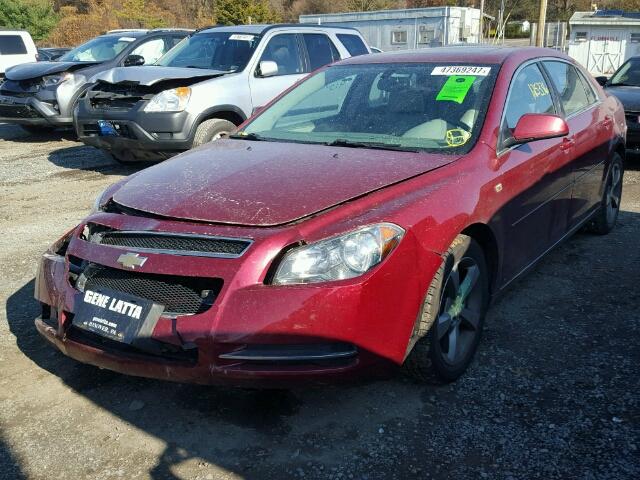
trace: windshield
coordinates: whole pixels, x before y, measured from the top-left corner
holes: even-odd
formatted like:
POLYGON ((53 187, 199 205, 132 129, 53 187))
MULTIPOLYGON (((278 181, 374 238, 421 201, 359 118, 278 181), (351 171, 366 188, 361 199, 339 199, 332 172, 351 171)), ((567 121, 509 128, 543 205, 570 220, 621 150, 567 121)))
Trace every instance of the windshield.
POLYGON ((612 77, 609 82, 609 85, 627 85, 640 87, 640 58, 633 58, 635 59, 628 60, 612 77))
POLYGON ((499 65, 449 65, 441 63, 419 63, 409 64, 387 63, 385 64, 349 65, 330 67, 310 77, 258 116, 238 135, 261 140, 272 140, 405 150, 432 150, 461 153, 472 148, 482 124, 499 65))
POLYGON ((200 33, 186 38, 156 62, 156 65, 171 67, 184 67, 189 68, 212 69, 232 72, 244 69, 259 41, 259 37, 255 35, 217 32, 218 33, 200 33))
POLYGON ((97 37, 71 50, 60 57, 56 60, 61 62, 68 61, 93 62, 102 62, 110 60, 114 58, 130 43, 136 40, 134 37, 113 35, 97 37))

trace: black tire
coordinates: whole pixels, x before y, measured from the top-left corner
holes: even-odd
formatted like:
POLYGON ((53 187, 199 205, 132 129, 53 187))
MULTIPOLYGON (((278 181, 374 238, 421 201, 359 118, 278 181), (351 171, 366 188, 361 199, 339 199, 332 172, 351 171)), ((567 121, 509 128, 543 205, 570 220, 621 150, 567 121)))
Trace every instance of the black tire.
POLYGON ((467 235, 458 235, 444 255, 442 264, 436 273, 428 290, 419 313, 409 345, 410 351, 403 365, 405 372, 416 381, 430 383, 449 383, 460 377, 468 367, 472 360, 480 340, 484 319, 489 301, 489 274, 483 250, 477 242, 467 235), (453 350, 449 351, 454 332, 456 340, 453 344, 453 350), (463 291, 463 286, 468 284, 470 288, 463 291), (458 342, 460 350, 458 355, 456 349, 458 342))
POLYGON ((221 119, 210 119, 204 121, 197 127, 192 145, 193 148, 197 147, 204 144, 212 141, 218 138, 223 134, 227 134, 233 131, 237 127, 232 122, 221 119))
POLYGON ((25 131, 32 135, 39 135, 51 133, 54 129, 54 127, 48 126, 26 125, 20 125, 21 128, 25 131))
POLYGON ((619 212, 621 200, 624 170, 624 165, 622 157, 619 154, 615 153, 610 164, 603 190, 603 195, 600 207, 594 215, 587 227, 588 231, 601 235, 607 234, 615 228, 619 212))

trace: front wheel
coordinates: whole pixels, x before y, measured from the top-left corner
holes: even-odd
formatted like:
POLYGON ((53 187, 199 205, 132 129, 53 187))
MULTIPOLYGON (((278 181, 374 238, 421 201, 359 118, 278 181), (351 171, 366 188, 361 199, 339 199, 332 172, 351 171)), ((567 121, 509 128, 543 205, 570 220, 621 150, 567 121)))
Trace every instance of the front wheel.
POLYGON ((195 133, 192 146, 194 148, 217 139, 226 134, 228 134, 233 131, 236 127, 232 122, 222 119, 210 119, 204 121, 200 124, 198 126, 195 133))
POLYGON ((597 234, 604 235, 610 232, 615 226, 618 216, 620 208, 623 184, 623 179, 624 167, 622 157, 616 153, 612 159, 603 191, 603 195, 600 206, 589 225, 589 230, 597 234))
POLYGON ((483 250, 477 242, 467 235, 458 235, 445 254, 442 264, 434 277, 427 293, 417 320, 410 343, 415 342, 404 363, 404 369, 413 378, 422 382, 452 382, 462 375, 472 360, 479 342, 489 299, 489 275, 483 250))

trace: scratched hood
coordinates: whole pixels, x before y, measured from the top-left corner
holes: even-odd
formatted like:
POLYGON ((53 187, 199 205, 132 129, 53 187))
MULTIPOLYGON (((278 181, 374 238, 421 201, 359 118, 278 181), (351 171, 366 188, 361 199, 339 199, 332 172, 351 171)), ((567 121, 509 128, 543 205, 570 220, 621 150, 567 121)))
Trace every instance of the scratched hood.
POLYGON ((261 142, 228 139, 217 141, 140 172, 123 185, 114 195, 113 200, 122 206, 167 217, 209 222, 255 226, 269 226, 289 223, 384 187, 432 170, 455 160, 454 156, 287 143, 261 142))
POLYGON ((190 83, 196 83, 192 80, 202 81, 206 79, 224 75, 228 72, 210 69, 185 68, 169 67, 150 65, 148 66, 141 66, 119 67, 107 70, 95 76, 93 80, 101 80, 109 83, 132 82, 142 85, 149 86, 169 80, 190 80, 190 83))
POLYGON ((30 79, 34 79, 45 76, 63 72, 72 71, 95 65, 97 62, 72 62, 45 61, 41 62, 36 62, 20 64, 8 69, 5 74, 6 78, 10 80, 21 81, 30 79))

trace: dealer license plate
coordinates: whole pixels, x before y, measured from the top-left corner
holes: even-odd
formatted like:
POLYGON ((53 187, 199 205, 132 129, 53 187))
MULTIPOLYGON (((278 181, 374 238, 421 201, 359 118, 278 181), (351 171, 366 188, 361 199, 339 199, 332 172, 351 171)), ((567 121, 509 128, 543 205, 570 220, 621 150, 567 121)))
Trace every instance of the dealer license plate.
POLYGON ((163 311, 164 307, 149 300, 121 292, 106 289, 88 290, 78 296, 75 305, 74 317, 72 321, 73 325, 82 329, 116 341, 130 344, 139 337, 149 338, 156 323, 163 311))

